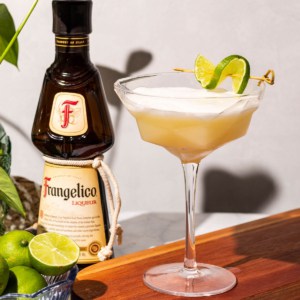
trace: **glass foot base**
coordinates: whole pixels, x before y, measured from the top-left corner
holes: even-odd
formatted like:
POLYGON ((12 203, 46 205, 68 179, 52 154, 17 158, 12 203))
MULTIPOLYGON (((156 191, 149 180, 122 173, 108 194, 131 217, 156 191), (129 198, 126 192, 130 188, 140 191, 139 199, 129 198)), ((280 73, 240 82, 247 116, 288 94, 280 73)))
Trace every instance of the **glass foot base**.
POLYGON ((193 297, 208 296, 223 293, 233 288, 236 284, 236 277, 232 272, 220 267, 212 265, 199 263, 197 270, 192 271, 184 268, 182 263, 173 263, 153 267, 144 274, 144 283, 150 288, 163 293, 180 296, 193 297))

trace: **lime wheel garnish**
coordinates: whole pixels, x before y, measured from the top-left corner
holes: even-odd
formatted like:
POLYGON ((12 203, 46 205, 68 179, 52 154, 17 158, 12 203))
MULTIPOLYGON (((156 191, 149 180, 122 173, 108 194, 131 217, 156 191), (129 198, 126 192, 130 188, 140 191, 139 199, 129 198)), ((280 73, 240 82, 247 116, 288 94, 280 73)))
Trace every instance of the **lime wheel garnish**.
POLYGON ((226 78, 230 77, 232 80, 232 88, 234 92, 238 94, 242 94, 246 88, 248 83, 249 79, 254 79, 259 81, 259 86, 263 81, 269 84, 274 84, 275 76, 274 71, 270 70, 262 77, 250 76, 250 65, 247 59, 242 56, 238 55, 230 55, 225 58, 215 66, 214 64, 202 55, 198 55, 195 62, 194 70, 190 70, 179 68, 173 70, 184 72, 190 72, 194 73, 197 80, 202 86, 203 88, 207 89, 212 90, 218 87, 226 78))

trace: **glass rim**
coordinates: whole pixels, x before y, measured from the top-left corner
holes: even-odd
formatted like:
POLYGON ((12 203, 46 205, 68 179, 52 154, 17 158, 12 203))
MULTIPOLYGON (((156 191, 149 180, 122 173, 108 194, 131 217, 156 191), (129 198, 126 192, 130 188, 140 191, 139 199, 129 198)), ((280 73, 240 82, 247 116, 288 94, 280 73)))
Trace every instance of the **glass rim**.
MULTIPOLYGON (((194 76, 194 73, 190 73, 171 71, 169 72, 160 72, 144 74, 129 76, 122 78, 118 79, 114 84, 115 90, 119 90, 123 92, 123 93, 149 97, 154 98, 164 98, 169 99, 173 98, 173 99, 178 97, 165 95, 163 96, 155 95, 144 93, 136 92, 128 88, 125 84, 126 83, 146 78, 150 78, 165 75, 171 75, 188 76, 194 76)), ((225 90, 233 93, 227 94, 224 93, 221 98, 245 98, 251 96, 256 96, 263 92, 265 88, 265 83, 262 81, 260 85, 257 84, 255 89, 249 92, 245 92, 241 94, 237 94, 230 90, 225 90)), ((220 99, 220 96, 217 96, 214 94, 209 95, 209 91, 213 92, 216 90, 209 90, 202 87, 200 83, 199 84, 200 89, 208 91, 208 93, 204 95, 197 96, 193 95, 184 96, 185 99, 204 99, 202 98, 211 99, 220 99)), ((249 79, 247 86, 250 82, 252 83, 257 81, 253 79, 249 79)), ((197 80, 195 77, 195 83, 197 80)), ((182 98, 181 96, 177 98, 182 98)))
POLYGON ((79 270, 78 266, 74 265, 68 272, 69 272, 67 278, 59 280, 50 284, 36 292, 29 294, 13 293, 3 294, 0 296, 0 300, 6 300, 18 298, 23 297, 21 298, 28 299, 40 299, 40 297, 48 296, 47 295, 48 293, 53 291, 61 286, 64 287, 64 291, 66 294, 66 292, 70 293, 71 289, 70 288, 66 289, 67 285, 68 287, 72 285, 75 280, 76 277, 79 270))

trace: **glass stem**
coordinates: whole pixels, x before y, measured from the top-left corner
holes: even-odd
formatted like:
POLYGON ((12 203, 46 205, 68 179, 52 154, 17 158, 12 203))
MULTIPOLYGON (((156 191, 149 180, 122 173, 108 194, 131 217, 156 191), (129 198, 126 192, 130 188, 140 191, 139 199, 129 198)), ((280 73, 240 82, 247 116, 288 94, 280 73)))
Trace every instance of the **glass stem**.
POLYGON ((186 242, 185 249, 184 268, 188 270, 195 270, 197 267, 196 257, 195 240, 195 202, 196 194, 197 176, 198 172, 199 164, 195 163, 186 163, 182 164, 184 173, 185 185, 186 210, 186 242))

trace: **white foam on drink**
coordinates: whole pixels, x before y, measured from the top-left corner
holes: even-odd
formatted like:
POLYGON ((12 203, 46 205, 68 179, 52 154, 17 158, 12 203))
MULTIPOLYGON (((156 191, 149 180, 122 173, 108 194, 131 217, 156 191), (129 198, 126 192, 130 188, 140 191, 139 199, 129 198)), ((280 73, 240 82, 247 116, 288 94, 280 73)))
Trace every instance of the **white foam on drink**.
POLYGON ((156 110, 168 112, 173 112, 197 114, 210 116, 220 114, 222 113, 231 114, 239 113, 247 109, 254 109, 258 107, 259 102, 256 96, 241 97, 233 92, 222 89, 211 91, 203 89, 196 89, 180 87, 150 88, 140 87, 133 90, 134 94, 127 94, 126 98, 130 101, 127 103, 128 109, 136 111, 147 110, 156 110))

